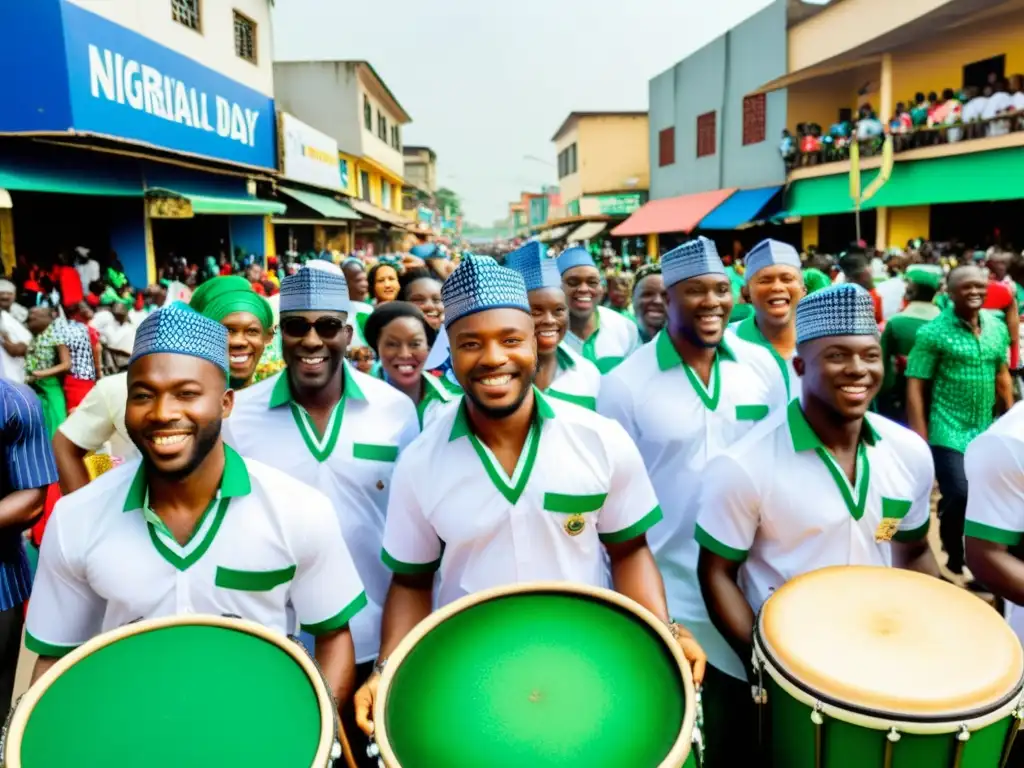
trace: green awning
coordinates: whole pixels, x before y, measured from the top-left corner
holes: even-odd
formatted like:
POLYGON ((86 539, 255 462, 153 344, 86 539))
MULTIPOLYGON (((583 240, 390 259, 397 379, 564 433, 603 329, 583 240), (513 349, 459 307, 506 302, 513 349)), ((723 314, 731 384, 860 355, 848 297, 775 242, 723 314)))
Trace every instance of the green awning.
POLYGON ((2 167, 0 171, 0 188, 12 191, 118 197, 141 197, 143 193, 141 180, 127 175, 117 175, 79 174, 73 171, 64 171, 57 169, 22 167, 2 167))
MULTIPOLYGON (((973 153, 940 158, 895 163, 891 179, 874 197, 864 203, 863 210, 881 207, 902 207, 935 204, 994 201, 1024 198, 1024 147, 973 153)), ((849 193, 849 173, 799 180, 791 184, 787 193, 787 213, 792 216, 812 216, 852 212, 854 208, 849 193)), ((868 186, 878 173, 877 168, 862 173, 862 188, 868 186)))
POLYGON ((150 188, 147 192, 187 199, 191 203, 193 214, 218 215, 267 215, 280 214, 286 212, 286 206, 281 203, 243 195, 233 196, 220 195, 216 196, 180 192, 164 188, 150 188))
POLYGON ((279 186, 279 190, 303 205, 317 212, 326 219, 345 220, 360 220, 361 216, 350 207, 331 197, 315 193, 283 186, 279 186))

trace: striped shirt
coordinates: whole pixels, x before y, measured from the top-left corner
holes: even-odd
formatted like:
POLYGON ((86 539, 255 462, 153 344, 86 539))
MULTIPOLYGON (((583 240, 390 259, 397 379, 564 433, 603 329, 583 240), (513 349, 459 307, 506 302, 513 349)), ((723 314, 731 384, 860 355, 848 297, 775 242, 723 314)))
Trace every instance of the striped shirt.
MULTIPOLYGON (((58 481, 58 474, 39 400, 29 387, 0 380, 0 443, 4 460, 0 478, 0 498, 17 491, 45 487, 58 481)), ((0 531, 0 612, 19 605, 29 598, 31 577, 23 543, 22 531, 14 527, 0 531)))

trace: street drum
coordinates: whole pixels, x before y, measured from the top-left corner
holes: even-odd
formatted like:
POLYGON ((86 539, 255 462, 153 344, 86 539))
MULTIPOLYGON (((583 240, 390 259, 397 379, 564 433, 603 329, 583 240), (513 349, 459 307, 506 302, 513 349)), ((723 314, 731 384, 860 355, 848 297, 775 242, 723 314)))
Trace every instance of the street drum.
POLYGON ((906 570, 861 566, 824 568, 791 580, 765 601, 754 634, 754 662, 759 684, 754 693, 759 705, 762 748, 779 768, 994 768, 1005 763, 1020 723, 1024 669, 1022 645, 998 613, 974 595, 938 579, 906 570))
POLYGON ((254 623, 226 617, 190 615, 135 622, 97 637, 60 660, 28 691, 15 708, 4 735, 3 756, 5 768, 139 768, 228 768, 326 768, 341 752, 336 740, 335 706, 317 667, 298 643, 254 623))
POLYGON ((375 734, 382 764, 388 768, 606 768, 677 768, 696 765, 690 753, 696 714, 695 693, 689 666, 667 628, 645 609, 616 592, 566 583, 544 582, 506 586, 475 593, 449 604, 420 623, 401 643, 385 667, 375 703, 375 734))

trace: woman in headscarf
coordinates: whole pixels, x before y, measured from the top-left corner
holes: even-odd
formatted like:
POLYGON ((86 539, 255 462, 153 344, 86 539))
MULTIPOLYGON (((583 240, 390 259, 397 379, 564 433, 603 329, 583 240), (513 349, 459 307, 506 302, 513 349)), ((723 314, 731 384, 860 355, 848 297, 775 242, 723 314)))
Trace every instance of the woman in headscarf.
POLYGON ((365 331, 366 339, 380 360, 379 377, 408 396, 415 403, 421 430, 444 405, 455 400, 461 393, 460 389, 443 377, 437 377, 424 371, 425 364, 435 337, 435 332, 420 309, 413 304, 396 300, 378 307, 367 320, 365 331))
MULTIPOLYGON (((255 292, 247 279, 240 276, 219 276, 200 285, 191 297, 190 306, 203 315, 219 322, 227 328, 229 335, 230 385, 232 389, 242 389, 256 382, 258 368, 265 369, 264 353, 266 349, 273 349, 274 321, 273 313, 267 300, 255 292)), ((271 374, 261 370, 263 378, 271 374)))

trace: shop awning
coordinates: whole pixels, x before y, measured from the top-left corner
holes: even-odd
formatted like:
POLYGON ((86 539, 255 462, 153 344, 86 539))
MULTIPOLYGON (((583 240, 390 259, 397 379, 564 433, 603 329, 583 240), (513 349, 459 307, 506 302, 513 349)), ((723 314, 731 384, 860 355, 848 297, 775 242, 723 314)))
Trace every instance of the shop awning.
POLYGON ((350 198, 347 202, 348 205, 360 214, 380 222, 407 229, 414 227, 414 222, 396 213, 386 210, 366 201, 356 198, 350 198))
POLYGON ((263 215, 284 214, 287 207, 281 203, 243 195, 231 196, 220 195, 216 196, 182 192, 164 188, 152 188, 147 190, 147 194, 175 197, 185 199, 190 202, 194 214, 211 215, 263 215))
POLYGON ((618 237, 681 232, 690 232, 698 226, 704 217, 732 195, 737 189, 717 190, 649 201, 621 224, 612 230, 611 234, 618 237))
MULTIPOLYGON (((16 166, 8 166, 0 167, 0 187, 4 192, 13 191, 117 197, 141 197, 143 193, 141 180, 128 174, 114 174, 108 175, 78 173, 75 169, 64 170, 44 167, 36 168, 16 166)), ((5 199, 0 202, 0 207, 12 207, 9 194, 0 194, 5 199)))
POLYGON ((326 219, 343 220, 358 220, 362 218, 351 207, 329 196, 284 186, 280 186, 279 191, 318 213, 326 219))
POLYGON ((538 241, 543 242, 550 242, 558 240, 566 236, 570 229, 568 226, 560 226, 540 232, 537 237, 538 241))
POLYGON ((780 186, 769 187, 737 191, 702 219, 699 225, 699 229, 732 230, 750 222, 770 217, 780 206, 780 186))
POLYGON ((585 222, 575 229, 567 238, 567 242, 571 243, 588 241, 598 235, 605 230, 607 226, 607 222, 585 222))

